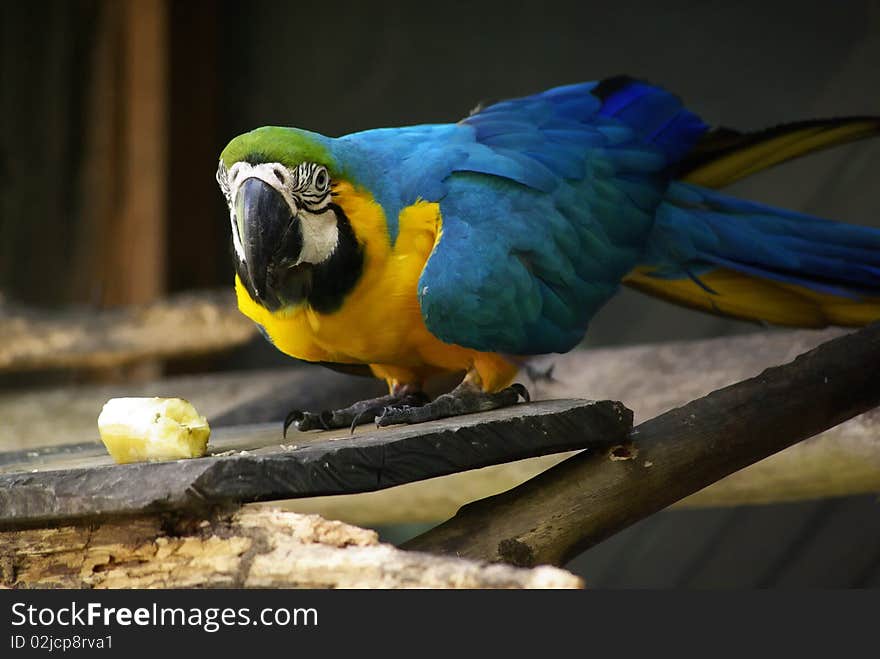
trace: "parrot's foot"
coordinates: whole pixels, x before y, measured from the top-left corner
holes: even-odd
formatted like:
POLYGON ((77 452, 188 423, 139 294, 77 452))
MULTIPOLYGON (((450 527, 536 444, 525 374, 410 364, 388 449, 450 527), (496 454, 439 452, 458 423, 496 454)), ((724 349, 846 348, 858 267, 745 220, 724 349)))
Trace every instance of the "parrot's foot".
POLYGON ((525 402, 529 402, 530 398, 528 391, 522 384, 514 384, 496 393, 486 393, 470 383, 464 382, 450 392, 437 397, 434 401, 418 406, 401 405, 393 406, 386 406, 376 418, 376 427, 405 423, 410 424, 496 409, 515 405, 521 397, 525 402))
POLYGON ((397 393, 357 402, 347 408, 317 412, 294 410, 287 415, 284 422, 283 433, 285 437, 288 429, 292 424, 297 430, 304 431, 315 429, 328 429, 349 428, 354 429, 357 425, 372 421, 390 406, 398 406, 416 409, 421 405, 428 403, 429 399, 424 392, 405 389, 397 393))

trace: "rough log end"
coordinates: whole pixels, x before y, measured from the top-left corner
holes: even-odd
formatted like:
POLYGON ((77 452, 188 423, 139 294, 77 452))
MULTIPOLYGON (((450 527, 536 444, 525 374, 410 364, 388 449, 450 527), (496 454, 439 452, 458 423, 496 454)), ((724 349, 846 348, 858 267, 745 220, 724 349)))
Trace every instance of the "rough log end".
POLYGON ((287 512, 264 506, 247 506, 230 515, 219 515, 205 519, 146 516, 88 526, 74 525, 0 533, 0 586, 10 588, 364 588, 582 588, 581 579, 563 570, 548 566, 528 569, 404 551, 379 542, 376 532, 312 515, 287 512))

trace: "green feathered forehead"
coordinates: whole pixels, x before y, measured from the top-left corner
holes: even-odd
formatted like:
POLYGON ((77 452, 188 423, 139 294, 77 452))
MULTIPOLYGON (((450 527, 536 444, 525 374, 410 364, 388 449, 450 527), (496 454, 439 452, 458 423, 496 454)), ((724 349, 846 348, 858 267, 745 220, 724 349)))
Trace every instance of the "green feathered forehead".
POLYGON ((263 162, 278 162, 289 168, 294 168, 304 162, 311 162, 323 165, 329 169, 332 175, 338 169, 329 147, 329 139, 319 134, 293 128, 268 126, 256 129, 233 139, 221 153, 221 159, 227 168, 240 161, 245 161, 255 164, 263 162))

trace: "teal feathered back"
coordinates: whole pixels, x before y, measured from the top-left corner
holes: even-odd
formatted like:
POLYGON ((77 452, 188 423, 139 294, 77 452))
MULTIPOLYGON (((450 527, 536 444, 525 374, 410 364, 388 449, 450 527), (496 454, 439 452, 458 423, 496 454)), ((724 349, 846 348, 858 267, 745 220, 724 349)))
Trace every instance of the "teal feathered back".
POLYGON ((586 83, 553 89, 538 95, 495 104, 462 121, 460 125, 472 129, 473 145, 464 158, 453 164, 442 200, 443 236, 421 277, 419 295, 423 315, 430 330, 443 340, 483 350, 523 354, 567 351, 581 340, 591 316, 614 294, 622 278, 640 261, 652 228, 655 212, 664 197, 673 163, 688 151, 706 128, 669 93, 652 86, 621 79, 602 83, 586 83))
MULTIPOLYGON (((526 355, 567 351, 580 341, 592 316, 636 266, 641 266, 638 287, 664 296, 664 282, 685 281, 708 300, 694 300, 694 291, 677 288, 666 297, 687 304, 750 318, 763 318, 759 303, 716 305, 718 293, 700 279, 721 271, 807 289, 811 293, 854 297, 880 295, 880 231, 838 224, 735 199, 674 179, 697 153, 702 163, 724 155, 718 137, 674 95, 643 82, 619 76, 603 81, 570 85, 488 106, 458 123, 367 131, 332 140, 331 151, 347 175, 370 190, 385 210, 393 240, 398 212, 419 199, 440 202, 443 234, 420 276, 418 296, 428 330, 444 341, 486 351, 526 355)), ((880 123, 869 118, 857 136, 876 133, 880 123)), ((724 130, 724 142, 748 142, 747 136, 724 130)), ((839 132, 849 128, 837 120, 823 124, 839 132)), ((764 156, 769 165, 794 156, 764 156)), ((846 140, 829 132, 828 145, 846 140)), ((791 125, 802 132, 813 125, 791 125)))

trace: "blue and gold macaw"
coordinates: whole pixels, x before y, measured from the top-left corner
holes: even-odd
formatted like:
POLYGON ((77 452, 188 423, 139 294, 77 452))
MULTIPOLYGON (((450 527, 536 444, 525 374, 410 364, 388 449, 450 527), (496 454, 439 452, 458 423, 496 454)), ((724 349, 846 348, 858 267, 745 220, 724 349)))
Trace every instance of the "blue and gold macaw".
POLYGON ((680 304, 733 317, 801 327, 858 326, 880 317, 880 230, 838 223, 727 196, 715 190, 763 169, 816 150, 880 133, 880 117, 861 117, 799 122, 751 133, 709 127, 673 95, 651 84, 623 76, 571 85, 481 108, 457 123, 371 130, 334 138, 294 128, 264 127, 234 138, 222 152, 217 177, 230 209, 238 305, 278 349, 296 358, 351 370, 363 369, 388 382, 389 395, 330 412, 292 411, 285 422, 301 429, 344 427, 375 419, 378 425, 426 420, 509 405, 528 393, 512 380, 529 355, 569 351, 581 341, 591 317, 623 283, 680 304), (426 378, 445 372, 464 372, 461 385, 430 402, 421 390, 426 378))

